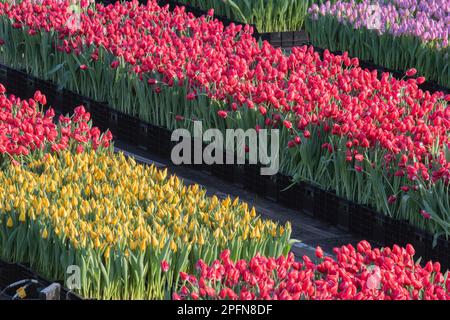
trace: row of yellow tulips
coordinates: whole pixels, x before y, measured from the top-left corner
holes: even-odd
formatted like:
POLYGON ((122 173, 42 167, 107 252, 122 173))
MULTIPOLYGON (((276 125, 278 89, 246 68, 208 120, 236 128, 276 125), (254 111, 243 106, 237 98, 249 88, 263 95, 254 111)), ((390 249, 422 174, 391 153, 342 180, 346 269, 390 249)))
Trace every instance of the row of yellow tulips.
POLYGON ((142 299, 169 298, 177 284, 180 271, 193 272, 196 260, 203 259, 208 263, 214 260, 223 249, 229 248, 234 259, 240 258, 249 259, 258 252, 270 256, 286 254, 289 249, 290 225, 282 226, 270 221, 264 221, 245 203, 228 198, 223 200, 205 195, 205 191, 197 185, 186 186, 178 178, 154 167, 141 165, 121 154, 89 151, 78 154, 64 151, 57 154, 49 154, 24 166, 12 165, 0 172, 0 242, 1 256, 5 259, 29 263, 36 270, 53 279, 65 279, 68 267, 75 265, 80 268, 80 287, 78 292, 87 297, 111 299, 128 298, 142 299))

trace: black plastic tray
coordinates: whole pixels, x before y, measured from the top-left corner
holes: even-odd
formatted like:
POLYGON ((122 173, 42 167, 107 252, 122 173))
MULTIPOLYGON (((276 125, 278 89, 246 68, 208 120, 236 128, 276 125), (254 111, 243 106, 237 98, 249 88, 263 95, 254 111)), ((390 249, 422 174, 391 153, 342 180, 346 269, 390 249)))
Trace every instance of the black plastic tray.
MULTIPOLYGON (((39 275, 26 266, 21 264, 6 262, 0 259, 0 291, 1 291, 8 286, 18 281, 31 279, 38 280, 43 287, 49 287, 52 283, 39 275)), ((83 300, 83 298, 69 290, 61 286, 60 299, 63 300, 83 300)), ((33 292, 27 300, 31 299, 34 300, 41 300, 37 295, 36 297, 36 292, 33 292)), ((0 300, 9 300, 10 296, 4 295, 0 296, 0 300)))

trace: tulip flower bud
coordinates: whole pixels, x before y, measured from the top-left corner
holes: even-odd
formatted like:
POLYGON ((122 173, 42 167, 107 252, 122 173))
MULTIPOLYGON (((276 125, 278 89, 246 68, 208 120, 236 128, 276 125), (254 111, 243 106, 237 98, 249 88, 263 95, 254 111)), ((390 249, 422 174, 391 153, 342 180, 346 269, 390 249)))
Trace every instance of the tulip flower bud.
POLYGON ((426 80, 425 77, 418 77, 416 80, 419 85, 423 84, 426 80))
POLYGON ((309 130, 304 130, 303 134, 306 139, 309 139, 311 136, 311 134, 309 130))
POLYGON ((391 204, 395 203, 397 199, 398 198, 394 195, 392 195, 388 197, 388 203, 391 204))
POLYGON ((288 129, 291 129, 292 127, 292 123, 290 121, 286 120, 284 120, 283 123, 284 127, 288 129))
POLYGON ((221 110, 220 109, 217 113, 219 117, 223 118, 223 119, 227 118, 228 113, 226 112, 228 111, 221 110))
POLYGON ((411 69, 407 70, 405 74, 406 74, 406 76, 410 77, 414 76, 417 72, 418 71, 414 68, 409 68, 411 69))
POLYGON ((114 69, 118 67, 120 62, 117 60, 113 60, 115 61, 111 62, 110 66, 114 69))
POLYGON ((189 93, 188 93, 186 97, 188 101, 189 100, 190 101, 195 100, 196 96, 195 93, 191 92, 189 93))
POLYGON ((414 247, 410 244, 407 244, 406 247, 406 251, 408 255, 413 256, 414 256, 415 252, 415 251, 414 247))
POLYGON ((267 109, 265 107, 261 106, 259 106, 258 109, 261 114, 261 115, 265 116, 267 112, 267 109))
POLYGON ((428 212, 424 210, 420 210, 420 214, 426 219, 430 219, 431 218, 431 214, 428 213, 428 212))
POLYGON ((7 221, 7 226, 8 228, 12 228, 13 226, 13 221, 11 217, 9 217, 7 221))
POLYGON ((316 257, 320 259, 322 259, 324 255, 322 248, 319 246, 317 246, 315 253, 316 257))
POLYGON ((163 272, 167 272, 168 271, 170 266, 169 265, 167 261, 166 260, 162 260, 164 261, 161 261, 161 269, 163 272))

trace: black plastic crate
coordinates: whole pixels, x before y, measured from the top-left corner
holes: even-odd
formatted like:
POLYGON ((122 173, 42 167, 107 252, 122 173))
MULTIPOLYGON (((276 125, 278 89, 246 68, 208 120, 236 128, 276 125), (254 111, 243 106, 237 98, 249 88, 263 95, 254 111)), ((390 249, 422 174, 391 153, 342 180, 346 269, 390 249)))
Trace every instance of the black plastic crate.
POLYGON ((27 87, 25 84, 26 81, 25 74, 17 70, 13 69, 8 69, 7 74, 7 90, 8 94, 21 95, 27 95, 25 96, 21 96, 21 98, 29 98, 27 91, 27 87))
POLYGON ((162 156, 168 158, 170 158, 172 149, 176 144, 176 142, 171 141, 172 132, 169 130, 161 127, 157 127, 159 131, 159 138, 158 153, 162 156))
POLYGON ((214 164, 209 166, 209 167, 211 174, 223 180, 233 183, 235 182, 235 165, 221 164, 214 164))
POLYGON ((281 45, 283 48, 288 47, 290 47, 289 48, 294 46, 294 32, 282 32, 281 35, 281 41, 282 41, 281 45))
POLYGON ((63 89, 63 101, 62 106, 60 106, 61 110, 63 114, 72 114, 74 109, 79 106, 82 105, 84 100, 82 96, 71 91, 66 89, 63 89))
POLYGON ((302 184, 302 185, 299 202, 299 209, 305 213, 311 216, 314 216, 314 213, 317 207, 317 204, 319 200, 319 193, 317 192, 317 188, 309 184, 303 183, 302 184))
POLYGON ((92 102, 90 109, 91 117, 93 125, 97 127, 101 130, 104 131, 108 129, 109 129, 109 125, 110 111, 109 107, 104 103, 92 102))
POLYGON ((414 247, 416 252, 415 257, 417 259, 422 256, 422 261, 425 262, 431 260, 435 260, 438 256, 437 247, 433 249, 433 236, 429 233, 425 231, 421 230, 417 228, 411 227, 411 231, 409 241, 414 247))
POLYGON ((385 245, 388 246, 392 246, 398 242, 399 237, 400 227, 397 221, 391 218, 392 219, 387 219, 385 225, 385 245))
POLYGON ((277 201, 278 197, 278 190, 279 192, 278 185, 278 180, 277 182, 278 177, 277 175, 273 175, 271 176, 266 176, 266 193, 265 197, 270 200, 275 201, 277 201))
POLYGON ((338 213, 340 200, 334 193, 326 191, 321 190, 316 187, 316 195, 314 203, 315 203, 314 210, 314 216, 321 220, 335 225, 338 221, 338 213))
POLYGON ((35 89, 40 91, 40 92, 46 96, 47 102, 47 106, 51 106, 55 109, 60 109, 60 104, 62 104, 62 90, 58 90, 58 88, 52 83, 48 81, 37 79, 36 78, 35 89))
POLYGON ((266 176, 262 176, 260 171, 261 169, 259 165, 248 165, 244 165, 244 170, 243 183, 245 188, 256 193, 261 196, 265 196, 266 192, 266 184, 267 186, 266 176))
POLYGON ((358 205, 352 202, 350 206, 351 209, 349 219, 349 231, 354 234, 359 236, 363 236, 367 239, 373 239, 374 235, 373 230, 374 232, 373 226, 375 222, 374 215, 373 211, 363 206, 358 205))
POLYGON ((223 180, 233 183, 235 182, 236 165, 234 164, 227 164, 226 152, 222 151, 218 151, 223 153, 222 154, 223 164, 215 164, 209 165, 207 166, 212 175, 213 175, 223 180))
POLYGON ((351 206, 351 202, 345 199, 339 198, 339 202, 337 216, 337 227, 345 231, 350 231, 350 220, 351 206))
POLYGON ((0 83, 2 83, 5 87, 7 86, 8 78, 8 68, 5 66, 0 64, 0 83))
MULTIPOLYGON (((190 168, 201 171, 204 170, 214 174, 212 171, 212 167, 215 165, 207 165, 203 160, 203 153, 202 155, 205 146, 201 138, 191 137, 191 145, 190 162, 184 165, 186 165, 190 168), (202 145, 201 154, 201 158, 196 160, 200 160, 199 163, 196 163, 195 154, 195 145, 198 143, 202 145)), ((176 141, 173 142, 173 146, 178 143, 181 142, 181 138, 180 140, 176 141)), ((215 172, 219 175, 221 173, 219 172, 215 172)))
POLYGON ((293 184, 291 178, 281 174, 278 174, 276 179, 277 187, 277 201, 286 206, 292 209, 296 210, 300 209, 299 202, 298 200, 301 196, 300 187, 300 183, 293 184))
POLYGON ((372 238, 371 240, 375 241, 381 245, 385 243, 386 234, 385 236, 386 229, 385 231, 385 226, 387 218, 384 214, 379 213, 371 209, 369 209, 372 213, 373 223, 372 227, 373 231, 372 234, 372 238))
POLYGON ((113 135, 113 138, 116 139, 118 138, 119 117, 119 112, 118 112, 114 110, 110 109, 109 115, 109 119, 108 124, 109 129, 113 135))
POLYGON ((293 32, 293 47, 300 46, 302 46, 309 43, 309 38, 307 32, 303 31, 295 31, 297 32, 293 32))
POLYGON ((436 245, 435 251, 437 254, 437 260, 441 263, 441 267, 445 270, 450 268, 450 247, 449 240, 444 237, 439 237, 437 243, 437 247, 436 245))
POLYGON ((143 142, 149 151, 156 153, 159 153, 160 143, 160 131, 161 133, 160 127, 149 124, 145 124, 145 126, 141 126, 143 131, 146 125, 147 135, 146 133, 147 138, 146 142, 143 142))
POLYGON ((277 48, 282 46, 282 33, 280 32, 274 32, 267 34, 267 35, 265 40, 269 42, 273 47, 277 48))
POLYGON ((386 245, 391 246, 395 244, 400 246, 404 246, 412 241, 413 236, 412 236, 414 232, 407 221, 401 220, 396 220, 391 218, 387 218, 385 225, 385 241, 386 245))
POLYGON ((138 142, 138 137, 139 131, 135 129, 139 126, 139 121, 140 120, 135 117, 127 115, 123 113, 118 113, 118 123, 117 130, 118 134, 117 135, 119 139, 129 143, 136 143, 137 140, 138 142))
POLYGON ((397 244, 404 247, 405 246, 409 243, 411 242, 411 233, 412 235, 414 229, 409 222, 404 220, 400 220, 399 223, 399 229, 398 240, 397 244))
POLYGON ((138 125, 137 130, 138 128, 138 138, 136 142, 138 147, 139 148, 143 150, 148 151, 150 149, 148 145, 150 137, 149 130, 149 125, 141 121, 138 125))

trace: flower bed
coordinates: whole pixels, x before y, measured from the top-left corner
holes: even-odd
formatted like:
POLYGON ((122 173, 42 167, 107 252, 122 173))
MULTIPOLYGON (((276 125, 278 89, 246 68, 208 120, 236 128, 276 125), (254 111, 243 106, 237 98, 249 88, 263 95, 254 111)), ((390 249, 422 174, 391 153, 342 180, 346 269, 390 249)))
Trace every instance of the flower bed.
POLYGON ((112 299, 124 299, 163 298, 169 295, 180 271, 190 272, 194 270, 194 261, 201 259, 211 261, 225 248, 231 249, 234 258, 249 258, 259 252, 272 256, 285 254, 289 251, 290 225, 283 227, 271 222, 261 220, 253 209, 236 199, 219 200, 215 197, 205 197, 205 191, 197 185, 187 187, 175 176, 167 176, 167 172, 158 170, 152 166, 138 165, 132 160, 113 153, 88 151, 74 155, 68 151, 62 151, 55 155, 47 154, 43 158, 32 161, 26 166, 11 166, 0 172, 0 252, 3 259, 30 264, 34 269, 50 279, 65 279, 67 267, 74 265, 79 266, 81 271, 81 288, 79 292, 85 297, 112 299), (160 264, 162 260, 170 264, 170 268, 162 272, 160 264))
POLYGON ((178 0, 177 3, 193 6, 205 11, 213 9, 216 14, 227 17, 231 20, 249 24, 254 24, 259 32, 274 32, 297 31, 302 29, 307 15, 307 11, 310 6, 315 3, 322 3, 323 0, 292 0, 288 1, 282 0, 260 1, 229 0, 225 1, 202 0, 178 0))
POLYGON ((80 153, 85 150, 109 148, 112 133, 102 134, 97 127, 91 127, 90 114, 86 112, 82 106, 77 107, 73 116, 60 116, 56 124, 54 122, 54 110, 50 107, 44 114, 43 109, 47 102, 45 96, 40 91, 36 91, 33 98, 23 100, 13 95, 7 96, 5 87, 0 83, 0 163, 2 167, 11 161, 15 163, 28 161, 41 157, 47 153, 67 150, 80 153))
POLYGON ((179 9, 169 12, 150 1, 146 7, 128 3, 105 7, 98 5, 96 11, 85 8, 81 16, 81 28, 73 30, 67 23, 71 16, 65 6, 47 0, 43 6, 32 5, 27 1, 17 6, 1 6, 2 21, 1 34, 3 38, 2 57, 13 67, 22 68, 100 101, 107 101, 112 106, 128 114, 137 116, 150 123, 172 129, 179 127, 191 128, 193 119, 203 120, 203 127, 280 128, 281 132, 281 171, 297 180, 306 180, 329 190, 335 190, 338 195, 369 206, 392 217, 402 219, 437 234, 449 234, 449 203, 440 199, 447 199, 448 164, 445 156, 448 142, 448 97, 439 92, 431 94, 418 89, 418 85, 424 81, 423 77, 396 80, 386 73, 379 80, 376 73, 360 69, 357 59, 331 55, 325 50, 322 60, 311 48, 295 48, 289 57, 265 43, 259 46, 248 28, 231 26, 226 29, 208 17, 197 19, 179 9))
POLYGON ((314 263, 305 255, 302 261, 295 261, 292 254, 275 259, 258 255, 248 261, 231 259, 229 251, 223 251, 219 259, 209 265, 200 259, 197 264, 197 269, 195 275, 181 274, 181 287, 177 293, 173 295, 174 299, 213 300, 297 300, 301 299, 324 300, 450 300, 450 279, 447 279, 448 272, 442 274, 439 262, 429 262, 423 267, 413 261, 414 249, 410 244, 404 248, 394 245, 392 249, 388 247, 372 249, 368 242, 362 241, 355 247, 349 245, 334 249, 337 258, 325 257, 319 246, 315 253, 320 262, 314 263))
POLYGON ((313 44, 333 50, 349 51, 350 54, 386 67, 397 70, 405 70, 414 66, 421 75, 446 87, 450 87, 450 71, 449 60, 450 48, 449 44, 450 22, 450 7, 447 1, 432 0, 410 1, 391 1, 367 0, 361 1, 344 0, 333 3, 327 2, 319 6, 314 5, 309 9, 310 17, 305 25, 313 44))

